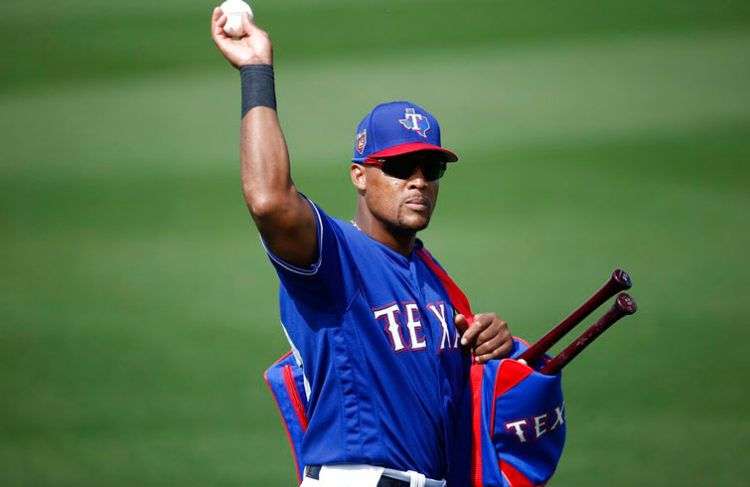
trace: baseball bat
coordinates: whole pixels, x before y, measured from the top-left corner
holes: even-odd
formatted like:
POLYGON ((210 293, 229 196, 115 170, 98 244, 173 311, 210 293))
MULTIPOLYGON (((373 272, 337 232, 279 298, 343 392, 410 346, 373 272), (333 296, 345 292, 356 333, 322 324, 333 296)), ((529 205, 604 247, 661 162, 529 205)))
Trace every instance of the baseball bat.
POLYGON ((596 309, 613 296, 619 292, 630 288, 632 284, 629 274, 625 271, 620 269, 615 269, 608 281, 585 302, 562 321, 520 355, 518 358, 524 360, 528 363, 539 358, 567 333, 582 321, 596 309))
POLYGON ((611 309, 606 312, 599 320, 591 326, 573 342, 556 356, 544 365, 539 371, 544 374, 552 375, 557 373, 570 362, 598 337, 602 334, 612 325, 625 316, 630 315, 635 313, 637 309, 636 303, 630 295, 626 293, 621 293, 617 298, 611 309))

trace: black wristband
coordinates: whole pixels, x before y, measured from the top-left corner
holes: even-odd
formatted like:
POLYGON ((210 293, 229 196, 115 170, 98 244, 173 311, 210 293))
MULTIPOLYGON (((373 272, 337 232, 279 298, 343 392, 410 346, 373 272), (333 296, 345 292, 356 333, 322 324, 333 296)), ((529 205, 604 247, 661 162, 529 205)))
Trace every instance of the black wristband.
POLYGON ((240 67, 242 104, 242 118, 252 108, 258 106, 265 106, 276 110, 276 103, 273 66, 268 64, 251 64, 240 67))

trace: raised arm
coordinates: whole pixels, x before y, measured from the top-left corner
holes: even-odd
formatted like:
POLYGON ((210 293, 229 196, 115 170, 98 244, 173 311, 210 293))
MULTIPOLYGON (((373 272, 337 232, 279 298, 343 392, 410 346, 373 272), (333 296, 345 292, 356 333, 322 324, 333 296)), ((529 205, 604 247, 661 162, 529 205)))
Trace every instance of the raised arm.
POLYGON ((306 266, 314 262, 317 252, 317 244, 314 214, 309 204, 298 193, 291 178, 288 152, 275 108, 273 103, 267 103, 268 95, 273 93, 272 46, 268 34, 256 26, 247 16, 243 16, 243 36, 235 40, 225 34, 223 27, 227 20, 221 9, 216 8, 213 12, 211 23, 212 38, 221 52, 231 65, 242 71, 244 100, 249 102, 249 109, 242 116, 240 138, 240 153, 242 186, 246 204, 266 244, 275 255, 295 265, 306 266), (248 97, 251 90, 255 93, 248 97))

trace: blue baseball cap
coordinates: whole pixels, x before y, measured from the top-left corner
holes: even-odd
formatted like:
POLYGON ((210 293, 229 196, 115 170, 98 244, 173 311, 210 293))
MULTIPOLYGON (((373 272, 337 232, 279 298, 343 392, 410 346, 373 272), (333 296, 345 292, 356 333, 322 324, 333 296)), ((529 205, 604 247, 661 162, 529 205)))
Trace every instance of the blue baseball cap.
POLYGON ((425 109, 413 103, 406 101, 394 101, 377 105, 362 120, 358 125, 356 131, 353 157, 352 162, 363 163, 373 159, 382 159, 422 151, 434 151, 443 154, 445 162, 456 162, 458 158, 455 153, 442 147, 441 142, 440 129, 437 119, 425 109))

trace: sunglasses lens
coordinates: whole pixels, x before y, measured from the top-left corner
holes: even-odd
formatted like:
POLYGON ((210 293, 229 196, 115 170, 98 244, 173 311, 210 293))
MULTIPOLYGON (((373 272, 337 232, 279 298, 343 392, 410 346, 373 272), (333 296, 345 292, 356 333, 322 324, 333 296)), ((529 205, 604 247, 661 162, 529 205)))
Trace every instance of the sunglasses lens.
POLYGON ((401 179, 407 179, 413 175, 418 165, 421 166, 422 173, 427 181, 434 181, 440 178, 444 175, 447 166, 446 162, 428 162, 422 163, 418 161, 388 160, 382 163, 382 171, 389 176, 401 179))
POLYGON ((436 180, 440 178, 444 175, 447 165, 445 162, 440 162, 436 163, 428 163, 422 165, 422 170, 425 177, 428 181, 432 181, 436 180))
POLYGON ((407 179, 414 173, 417 163, 410 161, 403 161, 392 160, 383 162, 382 168, 383 172, 389 176, 401 179, 407 179))

